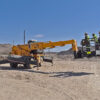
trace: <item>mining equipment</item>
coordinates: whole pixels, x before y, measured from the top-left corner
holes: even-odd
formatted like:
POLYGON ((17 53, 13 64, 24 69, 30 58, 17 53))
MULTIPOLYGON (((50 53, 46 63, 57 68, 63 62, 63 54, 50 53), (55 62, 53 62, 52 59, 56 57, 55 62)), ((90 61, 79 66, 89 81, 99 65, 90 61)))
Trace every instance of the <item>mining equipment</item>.
POLYGON ((78 48, 78 51, 76 55, 76 58, 81 58, 88 57, 86 58, 96 57, 100 56, 100 38, 98 38, 98 42, 97 42, 92 38, 90 38, 89 41, 87 41, 84 39, 82 39, 81 44, 80 42, 81 46, 82 47, 78 48), (89 45, 87 49, 87 44, 90 44, 89 45), (88 43, 88 42, 89 42, 90 43, 88 43))
POLYGON ((89 39, 89 41, 84 40, 86 39, 82 39, 81 43, 81 47, 79 48, 78 48, 76 40, 70 40, 60 41, 54 42, 50 41, 46 42, 39 42, 35 40, 29 40, 27 44, 25 44, 25 41, 23 45, 14 45, 13 44, 12 49, 10 53, 8 57, 7 55, 7 58, 0 61, 0 64, 10 63, 10 66, 13 68, 17 68, 18 66, 18 64, 23 64, 23 67, 26 68, 33 68, 34 65, 38 67, 37 68, 41 66, 43 62, 49 62, 53 64, 53 57, 49 58, 44 55, 44 50, 48 48, 50 48, 48 49, 54 48, 58 46, 62 47, 63 46, 70 44, 72 45, 72 48, 74 56, 75 59, 87 57, 89 58, 92 57, 100 56, 100 43, 99 41, 100 39, 98 39, 98 42, 95 42, 95 39, 94 41, 93 38, 89 39), (87 44, 89 44, 88 49, 87 48, 87 44))
POLYGON ((18 66, 18 64, 23 64, 24 66, 24 68, 33 68, 33 65, 37 66, 37 68, 41 66, 43 61, 46 62, 51 62, 53 65, 53 58, 49 59, 46 57, 45 58, 44 51, 45 49, 50 48, 54 48, 58 46, 62 47, 63 46, 70 44, 72 45, 72 47, 73 53, 75 58, 77 58, 77 53, 78 51, 77 44, 76 40, 72 40, 60 41, 54 42, 50 41, 46 42, 38 42, 34 40, 29 40, 27 44, 19 45, 14 45, 12 48, 12 50, 7 58, 7 59, 0 61, 0 64, 9 63, 11 64, 9 65, 13 68, 17 68, 18 66))

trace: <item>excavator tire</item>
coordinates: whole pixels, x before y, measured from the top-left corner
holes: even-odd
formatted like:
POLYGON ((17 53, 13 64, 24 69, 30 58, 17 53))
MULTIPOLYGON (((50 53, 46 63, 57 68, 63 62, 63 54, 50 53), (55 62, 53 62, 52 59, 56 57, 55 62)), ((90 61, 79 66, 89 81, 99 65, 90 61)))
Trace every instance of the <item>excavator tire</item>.
POLYGON ((10 63, 10 67, 13 68, 17 68, 18 64, 16 63, 10 63))
POLYGON ((30 62, 31 58, 27 57, 24 57, 24 62, 26 63, 22 65, 24 65, 24 68, 28 69, 32 69, 33 67, 32 63, 31 65, 30 62))
POLYGON ((33 65, 31 64, 26 64, 28 63, 24 64, 24 68, 28 69, 32 69, 33 67, 33 65))

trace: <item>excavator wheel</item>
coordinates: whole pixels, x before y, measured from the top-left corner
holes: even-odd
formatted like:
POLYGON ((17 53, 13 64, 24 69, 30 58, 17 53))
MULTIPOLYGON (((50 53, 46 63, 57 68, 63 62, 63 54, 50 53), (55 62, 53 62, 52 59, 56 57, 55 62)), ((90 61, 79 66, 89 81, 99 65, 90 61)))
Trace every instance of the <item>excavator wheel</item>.
POLYGON ((10 67, 13 68, 17 68, 18 64, 16 63, 10 63, 10 67))
POLYGON ((33 67, 33 65, 31 64, 24 64, 24 68, 28 69, 32 69, 33 67))
POLYGON ((28 69, 32 69, 33 67, 32 63, 31 65, 30 62, 31 58, 27 57, 25 57, 24 60, 25 64, 23 64, 24 66, 24 68, 28 69))

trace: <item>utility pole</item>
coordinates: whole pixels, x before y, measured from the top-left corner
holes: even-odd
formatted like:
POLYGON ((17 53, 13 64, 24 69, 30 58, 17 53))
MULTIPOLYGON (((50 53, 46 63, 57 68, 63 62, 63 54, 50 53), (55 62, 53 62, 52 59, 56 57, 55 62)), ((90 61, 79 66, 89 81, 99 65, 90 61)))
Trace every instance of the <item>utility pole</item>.
POLYGON ((25 34, 26 36, 25 31, 24 29, 24 45, 25 43, 25 38, 26 40, 25 34))
POLYGON ((13 46, 14 44, 14 39, 13 41, 13 46))

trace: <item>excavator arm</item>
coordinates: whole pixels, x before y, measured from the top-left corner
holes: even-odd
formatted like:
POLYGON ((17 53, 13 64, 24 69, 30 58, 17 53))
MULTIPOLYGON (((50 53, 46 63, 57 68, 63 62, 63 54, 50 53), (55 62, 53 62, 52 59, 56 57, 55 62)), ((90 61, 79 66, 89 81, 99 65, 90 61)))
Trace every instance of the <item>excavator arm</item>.
POLYGON ((11 66, 11 67, 15 67, 19 64, 17 63, 23 63, 24 67, 27 68, 32 68, 31 64, 32 65, 33 64, 37 66, 37 68, 42 65, 40 64, 44 61, 47 62, 51 62, 53 65, 53 61, 52 57, 51 59, 46 58, 43 54, 44 53, 40 51, 44 51, 42 50, 49 48, 54 48, 58 46, 64 46, 70 44, 72 45, 72 49, 74 53, 74 57, 77 58, 77 53, 78 51, 77 44, 76 40, 66 40, 68 41, 63 41, 51 42, 53 41, 45 42, 33 42, 35 41, 31 42, 28 42, 28 44, 20 45, 15 45, 12 47, 11 56, 14 55, 14 56, 19 55, 21 56, 21 61, 15 57, 15 61, 13 57, 13 61, 11 58, 10 61, 8 58, 7 63, 8 61, 9 60, 11 66))
POLYGON ((30 52, 31 54, 31 51, 36 50, 43 50, 49 48, 55 48, 57 46, 64 46, 70 44, 72 45, 72 49, 74 52, 74 57, 76 55, 78 50, 77 45, 77 44, 76 40, 66 40, 68 41, 63 41, 51 42, 53 41, 45 42, 39 42, 33 43, 22 45, 13 46, 12 49, 11 54, 25 56, 31 56, 30 52))

